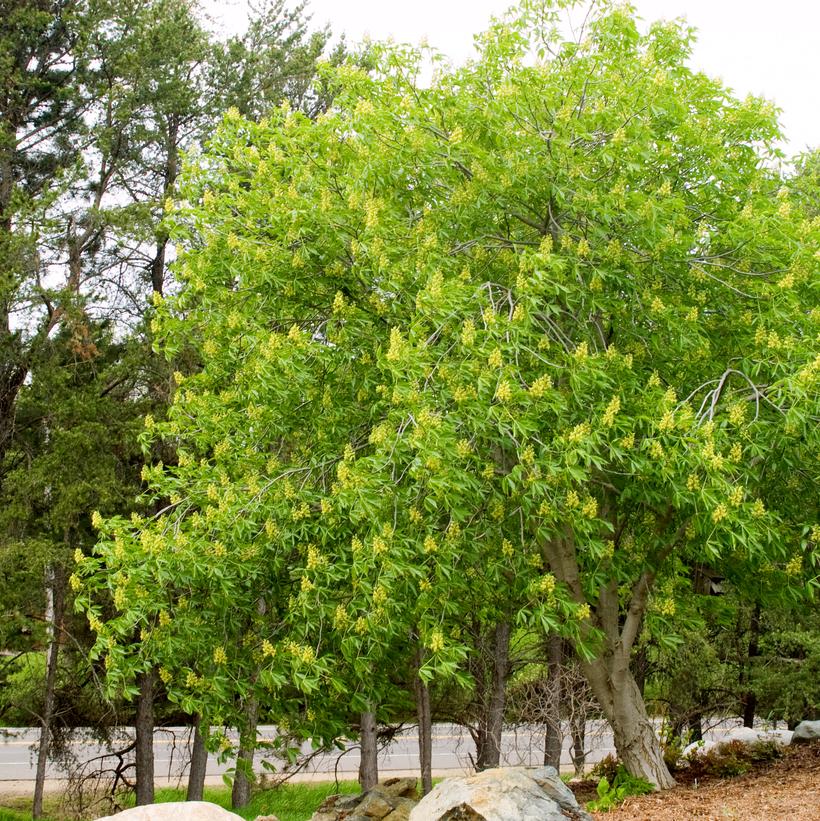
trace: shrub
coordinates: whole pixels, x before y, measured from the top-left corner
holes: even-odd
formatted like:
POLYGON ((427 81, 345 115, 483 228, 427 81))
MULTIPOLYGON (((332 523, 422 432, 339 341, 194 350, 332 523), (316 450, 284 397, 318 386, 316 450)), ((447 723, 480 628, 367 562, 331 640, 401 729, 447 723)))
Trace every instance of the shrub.
POLYGON ((779 758, 783 753, 782 748, 776 741, 761 741, 751 744, 744 743, 739 741, 732 741, 719 745, 702 754, 696 753, 689 757, 690 765, 690 771, 698 777, 710 776, 715 777, 733 777, 748 772, 757 764, 779 758))
MULTIPOLYGON (((596 790, 599 798, 588 803, 588 810, 596 812, 606 812, 620 805, 628 796, 649 794, 654 791, 654 786, 646 780, 630 775, 622 765, 617 765, 616 774, 611 781, 605 776, 601 777, 596 790)), ((603 760, 612 759, 612 755, 603 760)))

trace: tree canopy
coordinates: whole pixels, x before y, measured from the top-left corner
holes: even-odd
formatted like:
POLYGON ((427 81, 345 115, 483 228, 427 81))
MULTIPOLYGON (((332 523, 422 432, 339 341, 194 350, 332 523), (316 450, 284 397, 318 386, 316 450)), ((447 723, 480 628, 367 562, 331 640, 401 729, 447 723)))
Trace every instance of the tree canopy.
POLYGON ((318 737, 334 735, 334 704, 310 698, 318 689, 367 699, 381 685, 372 671, 415 636, 424 652, 421 678, 465 677, 460 627, 467 602, 481 601, 488 624, 509 613, 518 624, 570 637, 629 771, 663 787, 672 783, 629 666, 632 647, 643 630, 666 632, 704 571, 730 579, 751 598, 797 601, 817 586, 818 378, 817 251, 820 225, 782 169, 775 108, 759 98, 736 99, 724 86, 687 66, 693 33, 680 23, 655 23, 642 33, 630 9, 605 3, 574 41, 557 27, 559 4, 526 2, 479 38, 479 57, 458 69, 438 63, 432 83, 422 84, 423 54, 409 48, 377 47, 371 74, 349 65, 326 69, 334 103, 314 120, 286 105, 255 123, 230 110, 205 154, 189 163, 170 221, 180 247, 179 293, 160 302, 154 329, 166 354, 194 348, 203 369, 178 379, 167 422, 148 419, 146 437, 175 443, 179 463, 148 467, 144 477, 163 509, 157 516, 98 520, 101 542, 75 575, 113 685, 131 688, 134 672, 156 663, 169 692, 189 709, 226 719, 236 695, 249 692, 318 737), (110 590, 117 613, 107 621, 94 596, 110 590))

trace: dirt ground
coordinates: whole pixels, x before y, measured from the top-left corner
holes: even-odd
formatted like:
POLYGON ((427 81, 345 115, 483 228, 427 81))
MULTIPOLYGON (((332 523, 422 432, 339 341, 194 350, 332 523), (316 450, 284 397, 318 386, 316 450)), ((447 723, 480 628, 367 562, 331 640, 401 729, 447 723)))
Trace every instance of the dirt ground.
MULTIPOLYGON (((683 770, 675 774, 679 785, 670 790, 645 796, 631 797, 619 808, 608 813, 596 813, 593 817, 613 821, 682 821, 689 819, 724 821, 773 821, 778 818, 793 821, 820 821, 820 743, 786 748, 783 758, 757 767, 744 775, 723 779, 693 779, 683 770)), ((578 798, 585 801, 596 796, 583 794, 578 798)))

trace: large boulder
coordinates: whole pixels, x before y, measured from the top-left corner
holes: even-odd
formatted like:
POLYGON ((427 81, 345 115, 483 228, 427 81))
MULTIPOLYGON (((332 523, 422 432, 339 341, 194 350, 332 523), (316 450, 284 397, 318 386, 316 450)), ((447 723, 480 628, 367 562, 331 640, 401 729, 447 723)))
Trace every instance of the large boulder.
POLYGON ((742 727, 735 727, 727 730, 718 739, 696 741, 684 748, 682 755, 686 757, 701 755, 728 743, 737 742, 747 745, 751 745, 763 742, 773 742, 784 746, 789 744, 792 740, 792 732, 784 729, 775 729, 765 730, 742 727))
POLYGON ((532 768, 520 767, 508 767, 487 770, 472 776, 448 778, 441 782, 419 802, 410 814, 410 821, 568 821, 591 821, 591 816, 580 807, 570 789, 562 781, 553 767, 532 768))
POLYGON ((231 812, 215 804, 208 802, 192 801, 190 802, 175 802, 161 803, 141 806, 125 810, 117 814, 99 819, 98 821, 243 821, 242 817, 231 812))
POLYGON ((417 780, 412 778, 392 778, 364 793, 348 795, 333 795, 328 797, 312 816, 311 821, 386 821, 408 821, 411 811, 416 804, 417 792, 417 780))
POLYGON ((796 727, 793 733, 791 741, 791 744, 806 743, 820 739, 820 721, 802 721, 796 727))

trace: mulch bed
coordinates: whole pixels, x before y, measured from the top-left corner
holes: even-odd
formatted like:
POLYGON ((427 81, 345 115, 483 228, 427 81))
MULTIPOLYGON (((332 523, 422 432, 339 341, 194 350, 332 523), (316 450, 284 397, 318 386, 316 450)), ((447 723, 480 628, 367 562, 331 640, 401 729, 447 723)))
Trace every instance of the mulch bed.
MULTIPOLYGON (((759 765, 748 773, 730 778, 697 777, 683 769, 674 774, 679 785, 669 790, 644 796, 631 797, 619 808, 608 813, 596 813, 593 817, 615 821, 682 821, 686 819, 706 819, 742 821, 772 821, 777 818, 792 821, 820 821, 820 742, 787 747, 781 759, 759 765)), ((581 804, 596 797, 594 791, 595 782, 586 781, 570 785, 581 804)))

